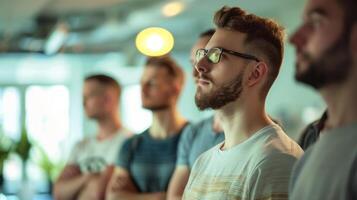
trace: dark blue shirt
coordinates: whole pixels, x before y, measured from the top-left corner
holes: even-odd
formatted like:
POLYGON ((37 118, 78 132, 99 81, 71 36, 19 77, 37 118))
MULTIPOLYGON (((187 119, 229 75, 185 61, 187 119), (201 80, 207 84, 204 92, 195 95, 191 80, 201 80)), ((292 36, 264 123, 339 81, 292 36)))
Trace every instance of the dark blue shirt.
POLYGON ((139 191, 144 193, 151 192, 159 192, 166 191, 172 174, 175 167, 177 151, 177 147, 182 130, 177 134, 165 139, 156 139, 152 138, 147 128, 143 133, 136 135, 125 142, 122 147, 117 163, 120 166, 128 170, 139 191))

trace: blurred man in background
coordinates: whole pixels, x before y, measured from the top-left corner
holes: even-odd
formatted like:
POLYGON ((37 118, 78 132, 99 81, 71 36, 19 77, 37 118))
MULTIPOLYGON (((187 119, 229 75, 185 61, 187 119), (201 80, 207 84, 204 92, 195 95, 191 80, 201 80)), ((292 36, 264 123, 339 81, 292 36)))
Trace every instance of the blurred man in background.
POLYGON ((117 81, 110 77, 105 75, 94 75, 86 78, 84 83, 83 96, 83 103, 85 112, 88 117, 94 120, 98 123, 98 133, 93 137, 89 137, 84 139, 75 146, 71 153, 67 164, 61 173, 54 185, 54 196, 56 200, 71 200, 75 199, 82 200, 95 200, 104 199, 105 191, 106 186, 113 171, 113 165, 118 156, 118 153, 124 141, 130 136, 130 132, 122 126, 118 109, 121 90, 120 86, 117 81))
POLYGON ((161 57, 152 57, 147 60, 141 80, 141 94, 143 107, 151 111, 153 115, 153 121, 151 126, 142 133, 137 135, 130 139, 124 144, 117 162, 117 166, 107 189, 107 200, 131 200, 129 199, 157 200, 166 199, 166 193, 170 179, 174 170, 177 156, 177 147, 181 133, 188 121, 178 112, 177 103, 183 87, 184 81, 184 72, 170 56, 166 55, 161 57))
POLYGON ((356 104, 357 96, 357 0, 308 0, 303 15, 303 23, 292 36, 289 41, 296 47, 297 60, 295 77, 300 82, 310 85, 320 93, 327 105, 327 118, 319 138, 313 146, 308 149, 300 161, 296 164, 290 188, 290 199, 295 200, 307 199, 312 200, 348 200, 357 199, 357 108, 356 104))

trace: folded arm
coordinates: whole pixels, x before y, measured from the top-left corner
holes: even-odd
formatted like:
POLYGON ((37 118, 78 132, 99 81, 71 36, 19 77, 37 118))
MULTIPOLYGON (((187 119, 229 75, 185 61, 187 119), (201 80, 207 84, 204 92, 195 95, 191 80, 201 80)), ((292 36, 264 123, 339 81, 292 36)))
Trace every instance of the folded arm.
POLYGON ((116 167, 114 172, 112 176, 106 191, 106 200, 165 200, 166 196, 167 195, 163 192, 147 193, 140 193, 136 187, 130 176, 129 172, 125 169, 120 167, 116 167))

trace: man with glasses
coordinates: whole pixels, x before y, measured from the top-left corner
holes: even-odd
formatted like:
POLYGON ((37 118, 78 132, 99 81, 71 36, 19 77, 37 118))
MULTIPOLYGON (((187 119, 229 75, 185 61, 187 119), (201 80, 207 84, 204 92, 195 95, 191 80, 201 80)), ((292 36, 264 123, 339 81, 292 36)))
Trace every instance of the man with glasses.
POLYGON ((225 135, 225 141, 217 145, 201 155, 196 161, 191 172, 189 180, 186 186, 183 199, 203 199, 207 200, 220 199, 287 199, 288 184, 293 164, 303 153, 302 149, 284 133, 282 129, 271 120, 265 111, 265 100, 269 90, 278 74, 283 55, 283 29, 273 21, 249 14, 237 7, 223 7, 214 15, 214 21, 217 26, 216 31, 204 49, 197 50, 196 57, 196 69, 198 73, 198 82, 195 98, 196 104, 200 110, 210 108, 216 110, 217 115, 220 119, 225 135))
POLYGON ((317 90, 325 101, 327 106, 327 118, 324 123, 323 129, 317 141, 306 152, 296 165, 290 187, 290 199, 295 200, 307 199, 312 200, 357 200, 357 108, 356 104, 357 96, 357 0, 308 0, 303 15, 303 23, 291 37, 290 41, 295 47, 297 56, 295 78, 300 82, 307 84, 317 90))
MULTIPOLYGON (((168 200, 181 200, 182 198, 183 192, 188 180, 190 172, 195 161, 201 154, 224 140, 224 136, 222 128, 216 115, 214 115, 199 122, 195 124, 188 126, 183 132, 178 147, 178 155, 175 170, 172 177, 170 181, 167 197, 168 200)), ((204 48, 214 33, 215 31, 213 28, 202 33, 197 41, 194 45, 191 50, 191 56, 190 61, 192 65, 193 69, 193 77, 196 84, 198 80, 198 73, 194 67, 196 62, 195 60, 197 48, 198 49, 204 48)))

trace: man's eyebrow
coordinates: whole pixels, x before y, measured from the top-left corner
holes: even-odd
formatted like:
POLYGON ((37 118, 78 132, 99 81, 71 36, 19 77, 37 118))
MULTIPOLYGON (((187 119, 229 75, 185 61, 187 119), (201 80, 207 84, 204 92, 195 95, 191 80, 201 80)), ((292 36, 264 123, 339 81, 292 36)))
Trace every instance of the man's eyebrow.
POLYGON ((314 15, 327 16, 327 14, 326 10, 325 10, 321 8, 317 8, 310 10, 308 13, 308 17, 310 17, 314 15))

